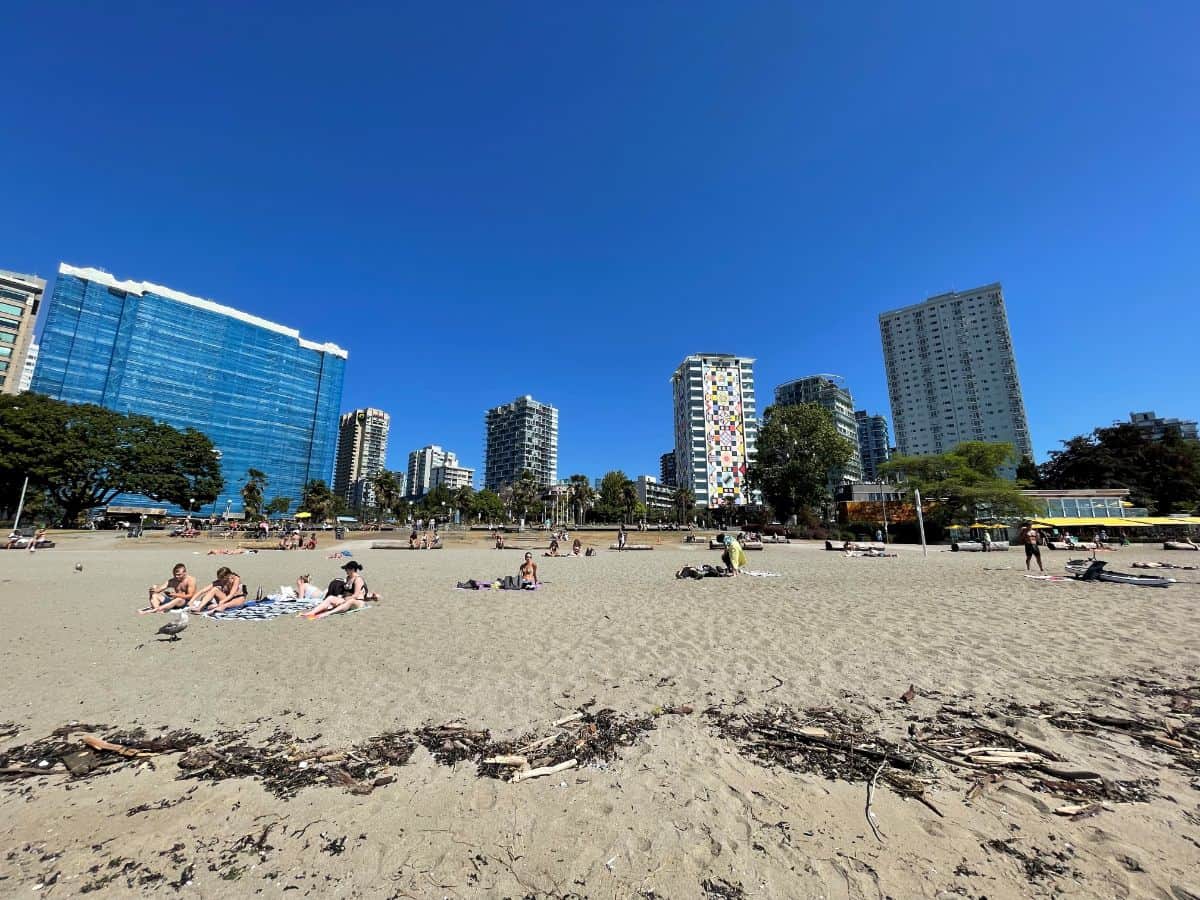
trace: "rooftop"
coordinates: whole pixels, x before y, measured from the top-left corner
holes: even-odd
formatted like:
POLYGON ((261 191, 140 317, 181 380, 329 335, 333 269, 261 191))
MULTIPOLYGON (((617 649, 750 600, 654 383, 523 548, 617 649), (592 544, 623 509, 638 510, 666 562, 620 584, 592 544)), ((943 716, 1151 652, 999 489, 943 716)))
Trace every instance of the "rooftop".
POLYGON ((302 347, 328 353, 346 360, 348 352, 334 343, 318 343, 301 338, 299 331, 209 300, 192 296, 182 292, 148 282, 120 281, 110 274, 102 270, 88 267, 77 267, 62 262, 59 267, 59 274, 68 275, 140 296, 148 293, 231 318, 296 339, 302 347))

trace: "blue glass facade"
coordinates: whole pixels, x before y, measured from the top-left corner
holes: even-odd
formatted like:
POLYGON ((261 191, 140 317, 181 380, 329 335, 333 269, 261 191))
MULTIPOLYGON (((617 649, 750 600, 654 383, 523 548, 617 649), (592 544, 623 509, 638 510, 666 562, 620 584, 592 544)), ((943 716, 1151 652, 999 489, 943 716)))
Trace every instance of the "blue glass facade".
MULTIPOLYGON (((297 332, 214 303, 150 284, 118 281, 106 273, 63 265, 45 314, 41 350, 31 389, 68 402, 91 402, 119 411, 143 414, 178 427, 192 427, 208 435, 220 452, 226 488, 215 504, 203 506, 201 513, 242 510, 240 491, 250 467, 267 474, 266 497, 287 496, 297 503, 307 479, 331 481, 346 354, 334 345, 302 340, 297 332)), ((120 497, 112 502, 127 505, 162 506, 142 497, 120 497)))

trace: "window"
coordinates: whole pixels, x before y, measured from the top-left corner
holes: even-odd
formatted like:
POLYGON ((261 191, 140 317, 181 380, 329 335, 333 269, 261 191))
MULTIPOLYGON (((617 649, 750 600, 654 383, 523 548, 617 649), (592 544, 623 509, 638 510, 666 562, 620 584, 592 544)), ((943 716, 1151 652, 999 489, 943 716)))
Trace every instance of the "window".
POLYGON ((15 334, 7 331, 0 331, 0 343, 6 343, 11 344, 15 343, 15 334))
POLYGON ((24 307, 14 305, 7 303, 0 303, 0 313, 16 317, 22 317, 24 312, 24 307))

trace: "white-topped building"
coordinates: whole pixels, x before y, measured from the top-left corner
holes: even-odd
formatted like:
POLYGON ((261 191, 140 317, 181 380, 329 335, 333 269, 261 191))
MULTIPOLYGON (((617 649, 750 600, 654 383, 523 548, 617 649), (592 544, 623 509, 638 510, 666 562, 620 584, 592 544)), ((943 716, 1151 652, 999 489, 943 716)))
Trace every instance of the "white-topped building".
POLYGON ((1019 456, 1032 457, 1032 445, 1014 355, 1001 284, 994 283, 971 290, 937 295, 917 304, 880 314, 879 319, 895 437, 900 455, 944 454, 963 441, 1011 442, 1019 456))

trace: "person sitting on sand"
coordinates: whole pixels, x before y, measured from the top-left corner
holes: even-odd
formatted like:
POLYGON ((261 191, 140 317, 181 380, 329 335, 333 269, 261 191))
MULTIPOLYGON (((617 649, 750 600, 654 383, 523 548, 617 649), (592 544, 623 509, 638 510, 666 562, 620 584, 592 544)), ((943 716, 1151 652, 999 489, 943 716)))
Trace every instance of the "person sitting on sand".
POLYGON ((504 549, 504 535, 497 530, 494 535, 495 539, 495 549, 504 549))
POLYGON ((520 585, 522 589, 534 589, 537 585, 537 566, 533 559, 532 553, 528 552, 524 555, 524 560, 519 569, 518 577, 520 585))
POLYGON ((215 580, 197 593, 188 605, 188 611, 198 613, 213 605, 219 608, 233 599, 241 599, 243 603, 247 590, 239 575, 227 567, 222 566, 217 571, 215 580))
POLYGON ((149 588, 149 606, 140 610, 139 613, 162 612, 185 605, 194 597, 197 588, 195 578, 188 574, 184 564, 178 563, 173 567, 171 578, 161 585, 154 585, 149 588))
POLYGON ((574 556, 580 556, 582 552, 582 546, 581 542, 579 538, 575 538, 572 545, 572 549, 571 554, 574 556))
POLYGON ((544 555, 548 557, 557 557, 559 554, 559 544, 557 538, 555 538, 550 541, 549 550, 544 555))
POLYGON ((304 545, 304 549, 309 550, 315 550, 317 547, 316 532, 312 532, 304 545))
POLYGON ((300 617, 315 620, 331 615, 361 608, 368 602, 377 602, 382 599, 378 594, 369 591, 360 573, 364 568, 356 561, 351 560, 342 567, 347 576, 335 579, 330 584, 321 603, 309 611, 299 614, 300 617))
POLYGON ((724 541, 725 549, 722 553, 722 561, 731 575, 737 575, 748 563, 743 549, 736 539, 723 533, 718 535, 718 539, 724 541))

